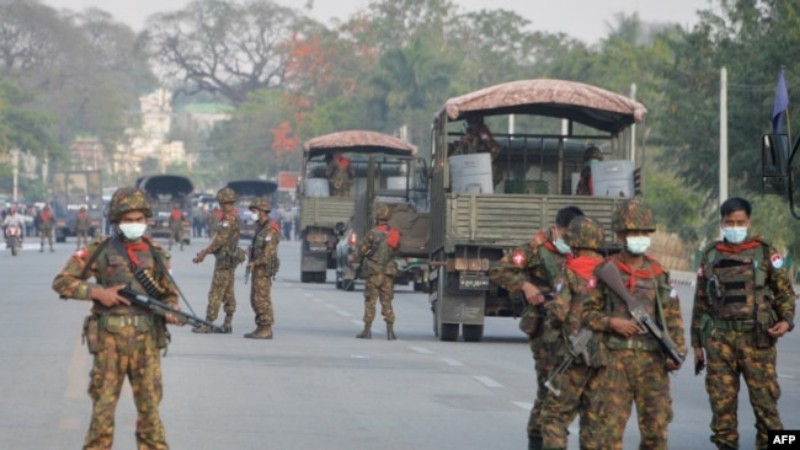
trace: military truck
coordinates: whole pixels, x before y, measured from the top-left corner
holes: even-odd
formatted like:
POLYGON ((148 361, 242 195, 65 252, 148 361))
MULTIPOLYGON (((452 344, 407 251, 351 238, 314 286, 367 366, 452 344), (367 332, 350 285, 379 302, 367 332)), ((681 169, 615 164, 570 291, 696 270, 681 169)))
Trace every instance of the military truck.
POLYGON ((55 221, 54 234, 56 242, 65 242, 67 237, 74 235, 76 215, 81 208, 86 208, 90 223, 89 235, 93 237, 101 234, 103 228, 104 210, 102 180, 101 171, 93 170, 91 171, 62 171, 54 172, 52 176, 52 198, 53 212, 55 221))
POLYGON ((237 195, 237 202, 236 206, 240 217, 240 237, 244 239, 252 239, 255 231, 255 223, 257 219, 249 210, 250 202, 257 197, 269 198, 273 209, 277 208, 275 201, 275 194, 278 188, 278 184, 272 181, 258 180, 237 180, 235 181, 229 181, 225 186, 231 188, 237 195))
POLYGON ((374 211, 377 204, 382 203, 388 206, 393 213, 388 225, 399 230, 402 237, 395 261, 398 270, 395 279, 395 285, 406 285, 413 283, 415 291, 427 291, 429 270, 428 259, 428 238, 430 230, 430 218, 427 199, 427 169, 425 161, 419 158, 399 157, 395 160, 378 166, 371 157, 367 173, 367 180, 373 179, 382 171, 399 172, 404 175, 387 178, 387 185, 377 186, 373 183, 367 182, 367 190, 356 198, 354 215, 340 235, 340 239, 336 247, 336 288, 353 290, 357 279, 364 279, 359 273, 360 261, 357 251, 357 244, 374 223, 374 211))
POLYGON ((193 184, 186 176, 165 174, 142 177, 137 180, 136 186, 143 190, 150 200, 153 211, 153 217, 148 220, 148 230, 152 237, 170 237, 169 221, 173 207, 177 205, 183 213, 182 223, 184 243, 190 244, 192 233, 191 227, 192 219, 192 199, 191 195, 194 190, 193 184))
MULTIPOLYGON (((530 240, 536 231, 549 228, 560 208, 571 205, 577 206, 605 227, 612 241, 611 219, 614 208, 633 193, 635 151, 626 137, 631 125, 643 120, 647 110, 640 103, 600 88, 580 83, 557 80, 522 80, 497 85, 448 100, 434 118, 431 160, 432 179, 431 183, 430 292, 434 333, 443 341, 457 340, 461 331, 466 342, 482 340, 485 316, 519 317, 523 299, 515 299, 489 279, 489 269, 514 248, 530 240), (601 147, 612 172, 621 172, 620 188, 598 189, 595 196, 572 196, 579 174, 584 167, 583 154, 589 143, 601 147), (489 153, 458 155, 459 143, 466 141, 464 122, 480 123, 485 117, 509 126, 509 133, 493 133, 496 156, 489 153)), ((593 168, 592 172, 596 184, 603 175, 593 168)))
MULTIPOLYGON (((409 143, 389 135, 370 131, 352 130, 333 133, 313 138, 304 144, 303 179, 299 185, 300 213, 299 234, 301 241, 301 282, 326 283, 327 270, 336 268, 335 250, 340 234, 336 230, 337 224, 346 224, 353 215, 355 198, 367 191, 367 171, 371 160, 379 167, 401 158, 415 155, 416 148, 409 143), (348 196, 332 196, 326 169, 330 161, 338 151, 350 162, 349 170, 353 175, 348 196)), ((375 187, 387 186, 388 178, 402 176, 398 164, 394 173, 387 164, 386 169, 378 170, 371 182, 375 187)))

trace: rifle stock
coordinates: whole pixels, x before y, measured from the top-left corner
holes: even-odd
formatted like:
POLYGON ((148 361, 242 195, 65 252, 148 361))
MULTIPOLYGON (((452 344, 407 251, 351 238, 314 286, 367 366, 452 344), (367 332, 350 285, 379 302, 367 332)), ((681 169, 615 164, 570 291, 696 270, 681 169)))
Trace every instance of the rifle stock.
POLYGON ((194 326, 203 325, 210 327, 214 332, 221 333, 223 332, 222 328, 210 322, 183 311, 175 309, 167 303, 162 302, 147 295, 139 293, 130 288, 123 288, 118 292, 127 299, 134 305, 148 310, 158 315, 163 316, 170 314, 176 317, 181 324, 189 324, 194 326))
POLYGON ((619 269, 612 263, 607 263, 598 272, 598 278, 606 284, 610 290, 624 301, 632 318, 658 341, 666 355, 678 365, 682 364, 684 360, 679 353, 674 343, 668 335, 655 322, 639 303, 637 299, 633 297, 624 285, 619 269))

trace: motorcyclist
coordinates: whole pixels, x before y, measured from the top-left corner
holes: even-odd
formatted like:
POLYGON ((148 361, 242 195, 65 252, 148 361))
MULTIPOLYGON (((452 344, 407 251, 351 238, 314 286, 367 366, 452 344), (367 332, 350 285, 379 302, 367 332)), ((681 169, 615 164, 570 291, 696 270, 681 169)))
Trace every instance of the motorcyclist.
POLYGON ((11 225, 16 225, 20 230, 24 230, 25 225, 25 221, 21 214, 17 214, 17 208, 13 205, 9 210, 7 215, 2 224, 4 230, 11 225))

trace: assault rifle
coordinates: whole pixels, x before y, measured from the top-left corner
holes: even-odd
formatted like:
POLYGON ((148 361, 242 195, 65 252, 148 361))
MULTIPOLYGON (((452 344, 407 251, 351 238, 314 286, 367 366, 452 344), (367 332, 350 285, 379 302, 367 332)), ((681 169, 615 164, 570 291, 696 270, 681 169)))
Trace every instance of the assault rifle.
POLYGON ((148 310, 157 315, 164 316, 171 314, 177 318, 180 324, 189 324, 195 326, 203 325, 207 326, 217 333, 223 333, 222 328, 210 322, 183 311, 175 309, 170 305, 144 294, 139 293, 130 288, 123 288, 118 293, 129 300, 131 304, 148 310))
POLYGON ((619 270, 615 264, 611 263, 603 266, 598 272, 598 278, 606 284, 610 290, 624 301, 628 309, 631 316, 638 325, 649 333, 657 340, 668 357, 679 366, 683 363, 684 359, 679 353, 674 343, 668 335, 661 329, 644 309, 636 298, 631 295, 624 285, 619 270))
POLYGON ((545 382, 545 387, 553 393, 556 397, 560 397, 561 392, 559 388, 555 386, 554 379, 568 370, 575 362, 578 358, 582 358, 584 362, 588 364, 589 358, 588 345, 592 338, 593 333, 589 328, 584 328, 576 335, 569 337, 569 344, 567 349, 567 353, 561 363, 552 371, 545 382))

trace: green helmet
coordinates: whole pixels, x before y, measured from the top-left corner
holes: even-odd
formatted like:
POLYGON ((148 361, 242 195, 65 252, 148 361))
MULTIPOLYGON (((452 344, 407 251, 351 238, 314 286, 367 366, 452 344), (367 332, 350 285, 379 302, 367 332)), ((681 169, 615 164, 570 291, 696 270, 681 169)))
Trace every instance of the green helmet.
POLYGON ((584 158, 584 161, 588 161, 592 159, 596 159, 601 161, 605 158, 602 152, 597 146, 591 145, 585 150, 583 158, 584 158))
POLYGON ((140 189, 133 187, 124 187, 118 189, 113 195, 110 203, 109 212, 111 221, 115 223, 119 222, 124 214, 133 211, 142 211, 148 219, 153 215, 150 202, 145 193, 140 189))
POLYGON ((390 209, 387 205, 383 204, 379 204, 375 209, 374 215, 376 220, 387 220, 387 221, 391 219, 392 213, 390 209))
POLYGON ((594 250, 601 248, 604 238, 604 229, 594 220, 585 216, 579 216, 571 220, 567 228, 564 240, 571 248, 576 249, 580 248, 594 250))
POLYGON ((220 204, 225 203, 236 203, 237 197, 235 191, 228 187, 226 187, 219 190, 216 196, 216 199, 220 204))
POLYGON ((618 208, 613 217, 613 221, 612 225, 615 232, 632 230, 647 231, 655 231, 656 227, 653 212, 651 207, 645 203, 641 197, 637 196, 626 201, 618 208))
POLYGON ((271 212, 271 205, 269 199, 256 197, 251 202, 249 206, 249 210, 260 210, 266 212, 271 212))

